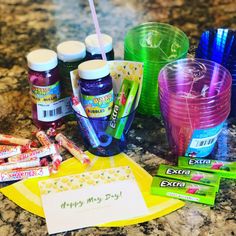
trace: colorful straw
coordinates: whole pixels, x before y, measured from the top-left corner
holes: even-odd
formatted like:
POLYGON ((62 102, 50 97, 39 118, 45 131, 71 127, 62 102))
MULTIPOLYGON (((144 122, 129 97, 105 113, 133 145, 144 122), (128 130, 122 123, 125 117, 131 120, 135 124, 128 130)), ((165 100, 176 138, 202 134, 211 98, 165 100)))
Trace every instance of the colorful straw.
POLYGON ((94 24, 96 32, 97 35, 100 48, 101 49, 102 59, 106 61, 107 60, 102 40, 100 29, 97 17, 95 8, 94 3, 94 1, 93 0, 89 0, 89 3, 91 11, 94 24))

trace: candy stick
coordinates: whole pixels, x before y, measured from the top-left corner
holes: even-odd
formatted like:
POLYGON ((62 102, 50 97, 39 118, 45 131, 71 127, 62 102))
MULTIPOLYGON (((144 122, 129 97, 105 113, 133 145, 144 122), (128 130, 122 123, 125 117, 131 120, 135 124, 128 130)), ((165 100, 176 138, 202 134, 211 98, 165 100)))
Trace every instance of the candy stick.
MULTIPOLYGON (((41 144, 47 146, 52 144, 50 140, 44 131, 40 131, 36 133, 36 136, 41 144)), ((50 155, 51 159, 52 159, 53 165, 54 166, 56 170, 58 170, 58 166, 59 167, 62 160, 62 158, 59 151, 56 146, 57 151, 56 149, 56 154, 54 154, 50 155)))
POLYGON ((8 170, 17 169, 33 167, 36 167, 40 166, 40 159, 38 158, 31 158, 31 159, 26 161, 14 163, 5 163, 1 165, 0 166, 0 171, 4 171, 8 170))
POLYGON ((10 135, 0 134, 0 142, 1 144, 14 145, 22 145, 20 146, 27 145, 36 146, 36 143, 35 142, 30 140, 30 139, 21 138, 10 135))
POLYGON ((22 151, 22 146, 14 146, 0 145, 0 159, 8 158, 8 157, 16 155, 22 153, 22 152, 24 149, 22 151))
POLYGON ((72 103, 73 103, 72 107, 76 113, 80 114, 78 115, 77 116, 78 120, 77 120, 81 128, 85 134, 90 143, 93 148, 98 147, 100 144, 100 142, 94 129, 91 123, 90 122, 88 117, 81 103, 78 99, 78 97, 73 97, 72 99, 72 103))
POLYGON ((101 50, 102 58, 103 60, 107 60, 102 40, 100 29, 97 17, 95 8, 94 3, 94 1, 93 0, 89 0, 89 3, 92 15, 93 21, 95 28, 98 39, 99 45, 101 50))
POLYGON ((12 181, 17 180, 29 178, 33 178, 40 177, 48 176, 50 175, 50 171, 48 166, 44 167, 29 168, 24 170, 20 170, 8 171, 0 172, 0 182, 12 181))
POLYGON ((88 156, 78 147, 71 141, 66 138, 63 134, 60 133, 56 135, 55 139, 66 149, 76 158, 83 164, 87 164, 90 163, 90 160, 88 156))
POLYGON ((26 160, 30 158, 35 157, 39 158, 47 156, 47 155, 56 154, 57 150, 57 148, 56 144, 53 144, 39 148, 35 150, 30 151, 30 152, 19 154, 15 156, 8 158, 8 162, 17 162, 26 160))

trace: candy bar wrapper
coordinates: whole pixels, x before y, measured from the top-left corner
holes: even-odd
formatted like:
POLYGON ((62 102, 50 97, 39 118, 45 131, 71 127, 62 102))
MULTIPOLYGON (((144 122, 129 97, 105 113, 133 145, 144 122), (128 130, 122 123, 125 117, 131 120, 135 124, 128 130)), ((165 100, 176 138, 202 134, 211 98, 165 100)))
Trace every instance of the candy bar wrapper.
POLYGON ((1 172, 0 173, 0 182, 12 181, 29 178, 33 178, 40 177, 49 176, 50 174, 49 167, 47 166, 44 167, 30 168, 22 170, 7 171, 1 172))
POLYGON ((37 158, 33 158, 29 160, 20 162, 12 163, 7 163, 0 165, 0 171, 5 171, 14 169, 23 168, 36 167, 40 166, 40 159, 36 157, 37 158))
POLYGON ((192 182, 197 184, 201 184, 208 185, 215 187, 217 191, 218 191, 220 183, 220 178, 218 175, 211 173, 203 172, 201 171, 184 168, 177 167, 173 166, 163 165, 161 164, 158 169, 157 171, 157 175, 163 177, 176 179, 185 181, 192 182))
POLYGON ((221 177, 228 178, 236 179, 236 162, 228 162, 219 160, 215 160, 199 158, 193 158, 183 157, 179 157, 178 160, 178 166, 182 168, 182 167, 185 168, 199 170, 210 172, 213 172, 221 177))
POLYGON ((52 154, 56 154, 57 153, 57 149, 55 144, 50 144, 52 145, 45 146, 29 152, 24 153, 8 158, 8 162, 11 163, 23 161, 29 159, 33 157, 35 157, 39 158, 47 156, 52 154))
POLYGON ((138 90, 139 84, 138 82, 125 79, 124 79, 122 84, 112 112, 109 124, 106 130, 107 133, 117 139, 120 139, 122 135, 130 112, 136 96, 138 90))
POLYGON ((0 145, 0 159, 8 158, 8 157, 20 154, 22 151, 21 146, 14 146, 0 145))
POLYGON ((214 203, 216 195, 216 188, 212 186, 203 185, 192 183, 186 181, 182 181, 174 179, 171 179, 159 177, 154 177, 153 180, 151 187, 151 194, 163 196, 180 199, 199 203, 202 203, 210 205, 214 205, 214 203))

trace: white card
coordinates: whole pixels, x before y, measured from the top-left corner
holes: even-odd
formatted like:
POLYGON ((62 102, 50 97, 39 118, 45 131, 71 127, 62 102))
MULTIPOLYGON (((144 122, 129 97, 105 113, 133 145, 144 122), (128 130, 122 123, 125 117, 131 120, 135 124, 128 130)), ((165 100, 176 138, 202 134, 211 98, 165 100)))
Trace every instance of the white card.
POLYGON ((123 220, 140 216, 147 214, 148 211, 144 200, 133 175, 129 167, 121 167, 119 168, 115 168, 89 172, 81 174, 62 177, 39 182, 43 206, 49 234, 87 227, 119 220, 123 220))

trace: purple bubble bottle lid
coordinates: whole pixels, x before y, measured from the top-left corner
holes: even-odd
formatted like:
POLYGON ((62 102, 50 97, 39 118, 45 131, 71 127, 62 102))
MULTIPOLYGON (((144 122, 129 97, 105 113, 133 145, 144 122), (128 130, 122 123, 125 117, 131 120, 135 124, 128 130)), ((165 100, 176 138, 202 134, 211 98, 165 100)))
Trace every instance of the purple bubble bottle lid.
POLYGON ((43 129, 47 129, 53 126, 56 127, 60 126, 63 122, 63 102, 60 102, 61 95, 60 80, 59 73, 57 67, 58 62, 57 58, 57 54, 53 51, 48 49, 38 49, 31 52, 27 55, 27 61, 29 69, 28 74, 29 78, 31 101, 32 99, 32 115, 33 121, 37 127, 43 129))

